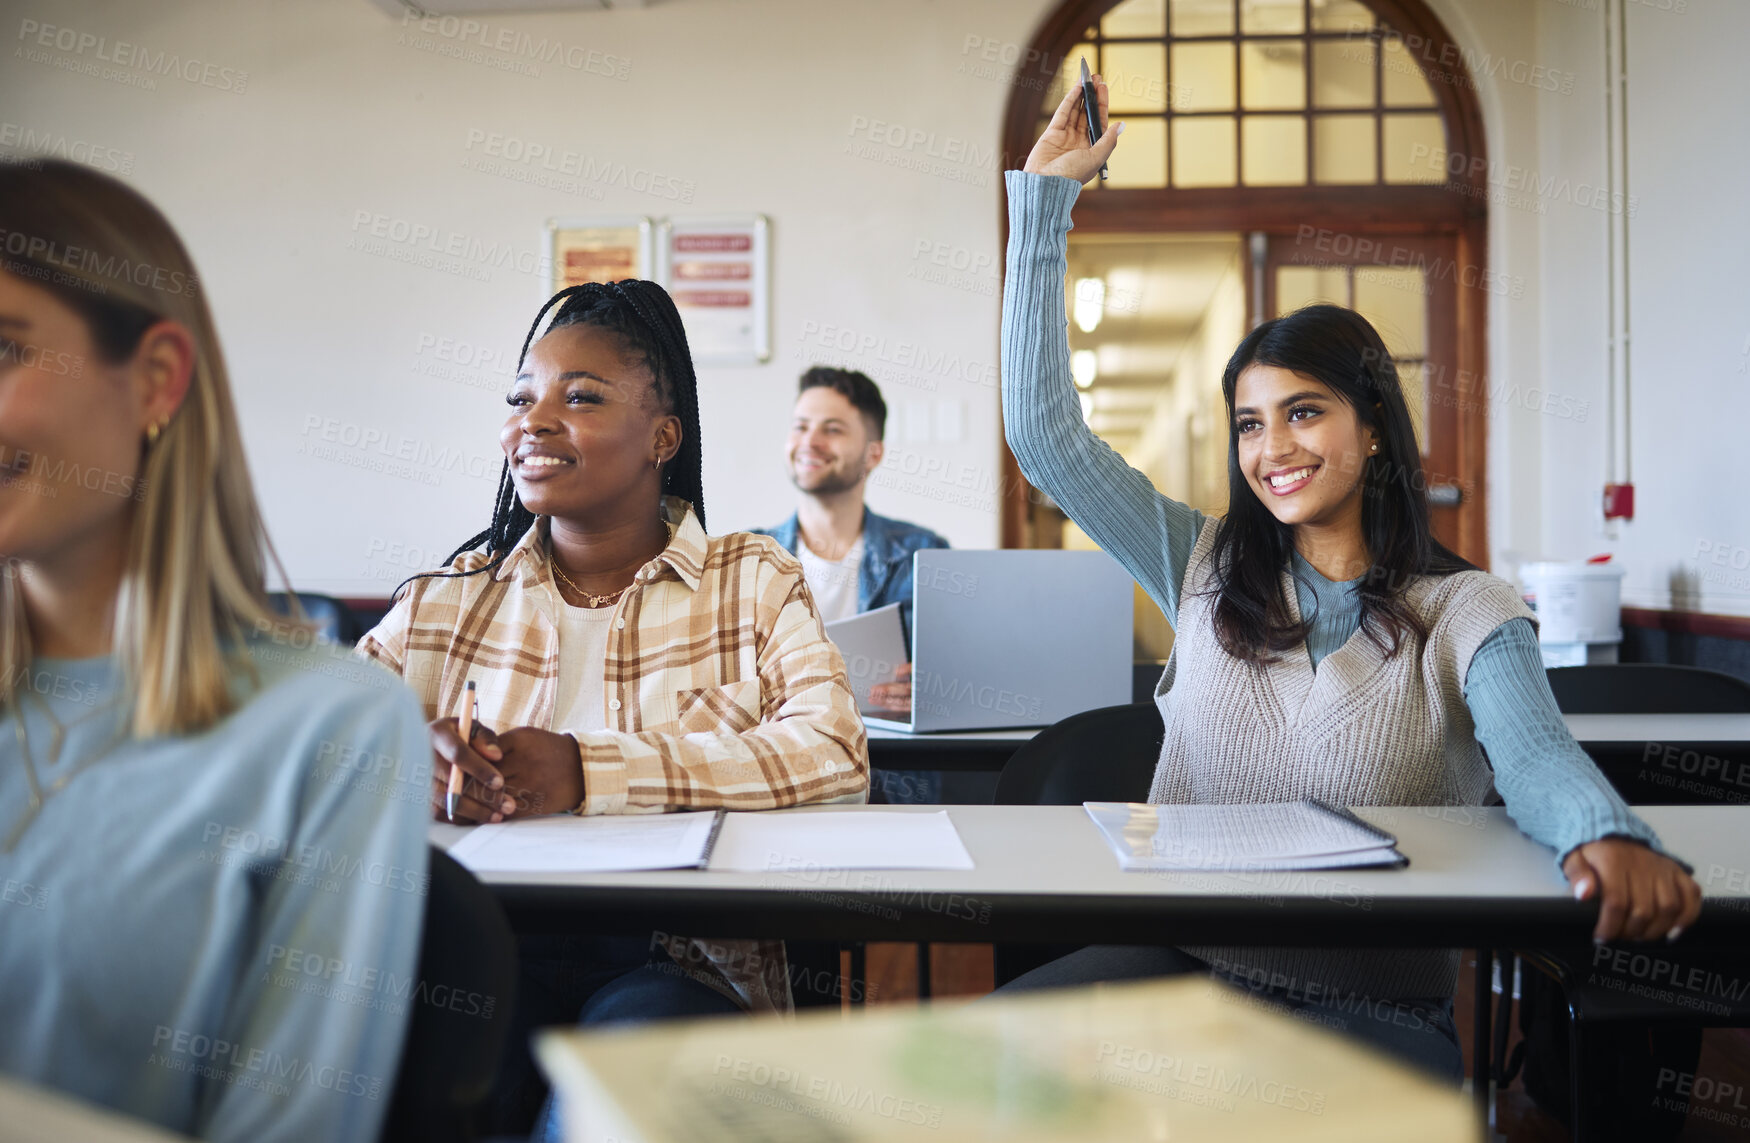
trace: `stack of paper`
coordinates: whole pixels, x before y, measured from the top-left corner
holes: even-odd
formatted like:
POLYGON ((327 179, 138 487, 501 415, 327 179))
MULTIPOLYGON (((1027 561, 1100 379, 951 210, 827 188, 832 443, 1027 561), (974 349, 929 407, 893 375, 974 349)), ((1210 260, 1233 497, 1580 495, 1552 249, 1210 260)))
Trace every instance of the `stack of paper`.
POLYGON ((1085 808, 1115 852, 1124 870, 1231 870, 1254 871, 1300 870, 1405 865, 1408 860, 1394 848, 1396 838, 1338 808, 1310 800, 1295 803, 1146 805, 1134 803, 1086 802, 1085 808))

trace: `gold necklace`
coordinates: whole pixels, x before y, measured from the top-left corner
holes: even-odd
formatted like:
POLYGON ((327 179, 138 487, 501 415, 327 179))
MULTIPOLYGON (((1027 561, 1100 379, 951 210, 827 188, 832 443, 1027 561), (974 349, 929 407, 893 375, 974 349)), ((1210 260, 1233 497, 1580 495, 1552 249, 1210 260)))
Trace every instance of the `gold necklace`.
POLYGON ((585 591, 568 579, 550 552, 549 561, 553 570, 564 584, 572 589, 574 593, 584 598, 586 607, 598 608, 618 600, 630 585, 605 595, 598 595, 585 591))
MULTIPOLYGON (((550 544, 549 551, 549 564, 558 578, 576 594, 584 598, 586 607, 599 608, 615 602, 630 588, 630 584, 614 592, 603 595, 598 595, 585 591, 568 578, 558 564, 550 544)), ((676 531, 675 526, 659 516, 659 520, 663 525, 667 533, 664 549, 672 541, 676 531)))
POLYGON ((51 724, 53 732, 45 765, 52 769, 57 763, 68 731, 105 713, 118 700, 113 698, 69 723, 63 724, 48 705, 36 692, 34 687, 27 682, 23 692, 37 707, 51 724))
MULTIPOLYGON (((28 787, 26 812, 0 844, 0 852, 10 853, 39 814, 48 799, 60 792, 74 777, 109 753, 124 737, 126 719, 121 720, 114 734, 96 751, 72 764, 65 773, 51 782, 46 789, 41 784, 33 759, 21 709, 14 709, 14 727, 19 744, 28 787)), ((94 712, 67 725, 79 725, 98 712, 94 712)), ((116 704, 114 699, 102 709, 116 704)), ((50 714, 51 721, 59 722, 50 714)))

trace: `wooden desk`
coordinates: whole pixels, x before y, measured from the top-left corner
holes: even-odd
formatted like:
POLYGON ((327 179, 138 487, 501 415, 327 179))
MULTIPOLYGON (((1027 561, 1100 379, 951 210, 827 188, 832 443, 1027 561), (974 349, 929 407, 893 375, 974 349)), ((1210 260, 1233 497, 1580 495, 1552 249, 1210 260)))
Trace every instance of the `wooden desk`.
MULTIPOLYGON (((1580 745, 1613 775, 1646 759, 1658 767, 1668 751, 1688 751, 1717 756, 1740 756, 1750 749, 1750 714, 1649 715, 1645 714, 1567 715, 1564 720, 1580 745)), ((879 769, 1000 770, 1019 745, 1037 736, 1039 729, 913 734, 872 727, 868 732, 872 767, 879 769)), ((1750 773, 1745 776, 1745 800, 1750 802, 1750 773)))
POLYGON ((883 770, 1000 771, 1016 750, 1039 733, 1039 728, 1026 729, 913 734, 879 727, 868 727, 871 768, 883 770))
POLYGON ((75 1141, 82 1143, 193 1143, 190 1138, 55 1091, 0 1075, 0 1140, 75 1141))
POLYGON ((867 1143, 907 1140, 1099 1141, 1192 1143, 1305 1140, 1351 1143, 1474 1143, 1480 1122, 1459 1093, 1310 1024, 1255 1006, 1248 994, 1206 980, 1183 979, 994 998, 976 1003, 866 1010, 851 1017, 818 1011, 780 1019, 684 1021, 633 1031, 544 1033, 537 1039, 537 1056, 556 1085, 569 1143, 692 1143, 697 1140, 832 1140, 867 1143))
MULTIPOLYGON (((1080 806, 951 806, 947 810, 977 866, 971 871, 841 871, 738 873, 712 870, 606 874, 488 875, 482 879, 506 907, 519 930, 643 934, 654 931, 797 939, 1051 943, 1066 940, 1126 944, 1186 943, 1374 947, 1545 947, 1588 943, 1597 905, 1574 901, 1550 851, 1525 837, 1500 808, 1434 807, 1359 809, 1360 815, 1394 833, 1412 864, 1406 869, 1257 874, 1126 874, 1080 806)), ((1653 806, 1639 810, 1675 851, 1693 864, 1707 894, 1703 914, 1685 945, 1750 939, 1750 806, 1653 806)), ((823 806, 773 812, 830 813, 870 809, 890 813, 931 812, 935 807, 823 806)), ((433 824, 432 842, 446 847, 461 836, 464 827, 433 824)))

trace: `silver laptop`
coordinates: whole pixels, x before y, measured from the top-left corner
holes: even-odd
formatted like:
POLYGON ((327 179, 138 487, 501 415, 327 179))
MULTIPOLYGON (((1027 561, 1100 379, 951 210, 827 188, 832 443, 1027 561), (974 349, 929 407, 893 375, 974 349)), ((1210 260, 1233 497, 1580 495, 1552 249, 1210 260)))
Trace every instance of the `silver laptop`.
POLYGON ((1098 551, 927 549, 914 553, 913 680, 910 716, 864 706, 868 726, 919 732, 1041 727, 1083 711, 1132 701, 1133 589, 1131 578, 1110 556, 1098 551))

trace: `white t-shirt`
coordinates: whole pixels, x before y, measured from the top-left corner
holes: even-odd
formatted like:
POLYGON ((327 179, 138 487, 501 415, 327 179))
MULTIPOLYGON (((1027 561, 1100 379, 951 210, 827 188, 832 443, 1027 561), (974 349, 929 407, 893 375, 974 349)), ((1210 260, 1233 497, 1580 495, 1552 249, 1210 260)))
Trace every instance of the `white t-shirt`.
POLYGON ((864 538, 860 535, 843 558, 831 562, 815 554, 799 534, 797 552, 807 582, 823 622, 828 623, 855 615, 858 611, 860 565, 865 551, 864 538))
POLYGON ((562 609, 559 617, 557 698, 550 728, 553 732, 602 730, 607 728, 605 704, 605 660, 611 622, 617 607, 589 608, 571 605, 560 598, 562 609))

